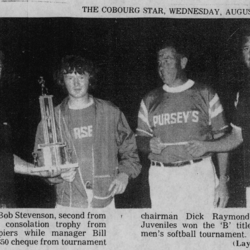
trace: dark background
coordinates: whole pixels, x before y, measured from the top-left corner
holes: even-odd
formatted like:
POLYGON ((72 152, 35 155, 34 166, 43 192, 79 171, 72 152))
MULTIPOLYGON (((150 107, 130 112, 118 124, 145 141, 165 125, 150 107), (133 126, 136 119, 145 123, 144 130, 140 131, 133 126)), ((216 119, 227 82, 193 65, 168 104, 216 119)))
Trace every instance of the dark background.
MULTIPOLYGON (((54 105, 58 104, 66 95, 54 84, 53 74, 62 57, 68 54, 77 54, 93 60, 98 69, 98 86, 93 94, 97 97, 112 101, 124 112, 132 129, 135 130, 137 123, 137 114, 141 98, 149 91, 162 84, 157 73, 156 49, 159 43, 170 38, 186 44, 189 49, 190 54, 187 72, 190 78, 201 81, 213 86, 220 96, 224 105, 228 119, 230 119, 232 107, 236 92, 242 87, 244 81, 239 58, 239 52, 238 33, 242 25, 250 25, 250 20, 200 19, 151 19, 147 18, 135 19, 87 19, 65 18, 17 18, 7 19, 1 18, 0 23, 0 50, 4 51, 6 57, 5 62, 4 75, 1 85, 2 100, 8 113, 13 135, 13 149, 16 154, 26 160, 33 162, 32 154, 36 127, 40 119, 40 113, 38 97, 41 93, 40 87, 37 81, 40 76, 44 76, 49 92, 54 95, 54 105)), ((16 175, 17 202, 19 207, 53 207, 55 200, 54 188, 47 185, 41 178, 16 175)), ((143 170, 139 177, 130 182, 125 194, 116 197, 116 207, 137 208, 150 206, 149 191, 147 179, 148 161, 145 156, 141 156, 143 170)), ((231 198, 228 207, 245 207, 245 195, 243 185, 244 178, 240 155, 241 149, 233 154, 230 170, 231 180, 230 188, 231 198)))

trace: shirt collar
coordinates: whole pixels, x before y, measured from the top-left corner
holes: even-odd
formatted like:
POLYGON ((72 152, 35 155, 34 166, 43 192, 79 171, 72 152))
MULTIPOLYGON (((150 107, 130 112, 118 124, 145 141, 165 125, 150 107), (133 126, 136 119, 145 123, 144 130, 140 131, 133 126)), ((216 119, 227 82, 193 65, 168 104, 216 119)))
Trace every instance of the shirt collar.
MULTIPOLYGON (((93 104, 94 102, 93 98, 91 96, 90 99, 89 103, 87 103, 87 104, 82 106, 81 108, 77 108, 73 107, 74 108, 70 107, 68 108, 71 110, 81 110, 87 108, 93 104)), ((69 102, 68 105, 69 107, 69 102)))
POLYGON ((194 81, 189 79, 189 80, 182 85, 175 87, 169 87, 169 86, 165 84, 163 85, 163 89, 167 92, 173 93, 177 93, 182 92, 190 88, 194 85, 194 81))

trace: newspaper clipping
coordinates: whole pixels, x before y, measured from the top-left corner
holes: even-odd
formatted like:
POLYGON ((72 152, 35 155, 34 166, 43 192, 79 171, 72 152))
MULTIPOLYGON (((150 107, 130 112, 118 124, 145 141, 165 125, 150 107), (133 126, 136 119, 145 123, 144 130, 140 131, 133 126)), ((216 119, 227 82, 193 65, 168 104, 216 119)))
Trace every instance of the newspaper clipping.
POLYGON ((250 126, 250 52, 250 5, 248 1, 169 1, 55 0, 0 0, 0 207, 0 249, 7 249, 143 249, 191 249, 250 249, 250 139, 248 133, 250 126))

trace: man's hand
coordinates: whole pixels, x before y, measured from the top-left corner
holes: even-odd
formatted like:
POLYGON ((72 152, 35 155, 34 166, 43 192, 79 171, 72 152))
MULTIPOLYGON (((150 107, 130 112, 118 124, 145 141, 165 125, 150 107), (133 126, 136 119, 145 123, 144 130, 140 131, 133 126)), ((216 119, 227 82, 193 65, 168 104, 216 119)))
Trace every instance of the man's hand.
POLYGON ((122 194, 125 190, 127 186, 128 182, 128 180, 129 176, 127 174, 123 173, 119 173, 118 175, 111 184, 109 188, 109 190, 110 192, 113 188, 113 190, 111 194, 114 198, 114 195, 118 194, 122 194))
POLYGON ((227 185, 227 181, 224 180, 220 180, 219 185, 217 186, 215 190, 214 207, 225 208, 227 204, 229 198, 229 194, 227 185))
POLYGON ((194 157, 200 157, 204 155, 204 154, 208 152, 208 150, 206 146, 206 142, 202 141, 198 141, 194 140, 194 141, 187 142, 189 143, 185 145, 185 147, 188 153, 194 157))
POLYGON ((150 149, 152 152, 152 153, 156 154, 160 154, 165 147, 163 146, 162 145, 161 140, 160 142, 160 138, 154 137, 150 140, 150 149))
POLYGON ((54 166, 49 170, 37 172, 33 172, 33 175, 37 175, 43 177, 54 177, 59 176, 62 172, 61 168, 58 166, 54 166))
POLYGON ((64 169, 66 170, 62 172, 61 175, 60 175, 62 179, 68 182, 73 182, 75 178, 76 172, 76 168, 72 168, 68 169, 64 169))

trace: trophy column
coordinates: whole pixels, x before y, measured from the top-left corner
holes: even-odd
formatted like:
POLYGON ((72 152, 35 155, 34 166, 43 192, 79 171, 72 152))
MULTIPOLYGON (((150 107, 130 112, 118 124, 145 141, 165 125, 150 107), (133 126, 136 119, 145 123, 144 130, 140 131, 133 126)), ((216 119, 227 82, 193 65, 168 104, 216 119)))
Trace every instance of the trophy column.
POLYGON ((68 153, 66 149, 66 144, 63 142, 58 142, 58 140, 55 120, 53 103, 52 100, 53 95, 46 95, 47 91, 43 77, 40 77, 39 81, 38 81, 41 86, 42 90, 42 96, 39 97, 41 115, 44 139, 44 144, 39 144, 37 149, 41 150, 43 158, 43 165, 33 169, 33 172, 36 172, 48 170, 53 170, 54 167, 67 168, 78 167, 78 163, 70 163, 68 153))

